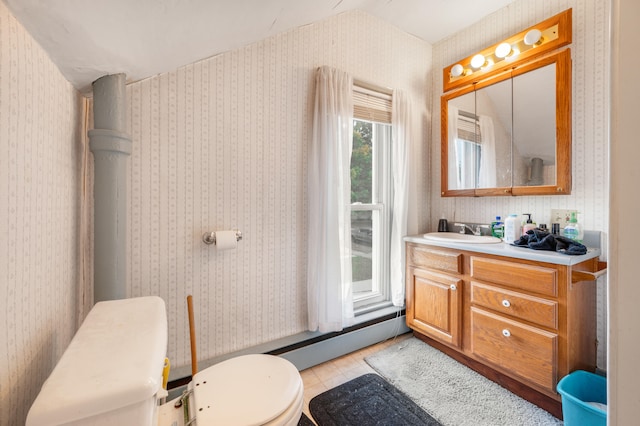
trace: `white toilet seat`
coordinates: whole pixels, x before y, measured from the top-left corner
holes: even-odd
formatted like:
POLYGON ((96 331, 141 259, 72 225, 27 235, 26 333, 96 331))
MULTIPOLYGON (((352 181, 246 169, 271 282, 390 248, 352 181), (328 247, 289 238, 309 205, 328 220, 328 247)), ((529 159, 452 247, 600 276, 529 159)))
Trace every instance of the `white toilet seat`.
POLYGON ((255 354, 232 358, 201 371, 194 376, 188 388, 194 392, 191 401, 192 411, 197 418, 197 424, 203 426, 223 425, 227 426, 238 425, 246 426, 261 425, 296 425, 302 412, 303 400, 303 387, 302 380, 295 366, 285 359, 270 355, 255 354))
MULTIPOLYGON (((182 398, 178 397, 159 407, 156 426, 184 426, 184 414, 181 408, 176 408, 175 404, 182 398)), ((304 396, 302 387, 299 393, 293 404, 283 413, 280 416, 261 426, 297 426, 303 410, 304 396)))
POLYGON ((301 385, 299 393, 296 398, 296 399, 292 405, 290 405, 288 409, 278 417, 267 423, 261 426, 296 426, 299 422, 303 409, 304 399, 304 395, 303 388, 301 385))

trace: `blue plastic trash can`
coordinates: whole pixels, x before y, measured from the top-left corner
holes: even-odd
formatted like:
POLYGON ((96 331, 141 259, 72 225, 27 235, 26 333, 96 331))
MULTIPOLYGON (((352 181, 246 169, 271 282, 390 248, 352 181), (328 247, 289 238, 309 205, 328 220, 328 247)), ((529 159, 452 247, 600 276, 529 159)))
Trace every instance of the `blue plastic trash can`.
POLYGON ((577 370, 562 378, 557 386, 557 391, 560 393, 562 401, 562 409, 565 426, 606 426, 607 411, 606 407, 607 401, 607 391, 606 378, 596 374, 581 370, 577 370))

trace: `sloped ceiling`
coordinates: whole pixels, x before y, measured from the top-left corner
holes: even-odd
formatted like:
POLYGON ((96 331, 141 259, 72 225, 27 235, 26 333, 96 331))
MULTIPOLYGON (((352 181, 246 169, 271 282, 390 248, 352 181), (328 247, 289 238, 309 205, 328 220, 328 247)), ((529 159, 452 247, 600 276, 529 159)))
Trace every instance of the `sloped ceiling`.
POLYGON ((515 0, 3 0, 15 16, 47 52, 65 76, 75 87, 84 92, 90 91, 91 82, 104 75, 125 72, 129 81, 135 81, 185 65, 262 39, 290 29, 318 21, 339 13, 354 9, 360 9, 432 44, 464 28, 515 0))

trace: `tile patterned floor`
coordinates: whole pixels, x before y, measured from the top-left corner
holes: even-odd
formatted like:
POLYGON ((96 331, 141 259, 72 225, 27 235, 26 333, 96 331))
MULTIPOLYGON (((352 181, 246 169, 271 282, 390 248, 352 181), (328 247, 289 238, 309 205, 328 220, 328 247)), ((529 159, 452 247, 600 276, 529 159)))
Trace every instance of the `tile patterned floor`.
POLYGON ((312 420, 309 410, 309 403, 312 398, 326 391, 361 375, 369 373, 376 373, 364 360, 364 358, 389 346, 400 342, 405 339, 409 338, 413 335, 409 333, 368 347, 302 371, 301 371, 304 387, 304 408, 303 412, 312 420))

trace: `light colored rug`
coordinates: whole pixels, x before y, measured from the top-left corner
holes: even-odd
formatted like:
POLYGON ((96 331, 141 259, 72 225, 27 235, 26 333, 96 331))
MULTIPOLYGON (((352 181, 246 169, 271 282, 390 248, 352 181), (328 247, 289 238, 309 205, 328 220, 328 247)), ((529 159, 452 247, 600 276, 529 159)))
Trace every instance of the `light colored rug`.
POLYGON ((383 377, 409 397, 437 420, 445 426, 525 426, 560 425, 564 423, 545 411, 521 398, 416 338, 410 338, 365 358, 366 362, 383 377))

